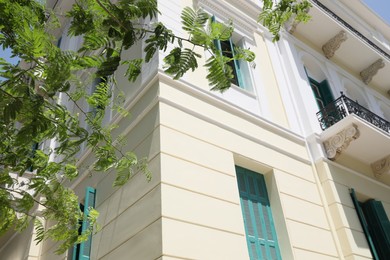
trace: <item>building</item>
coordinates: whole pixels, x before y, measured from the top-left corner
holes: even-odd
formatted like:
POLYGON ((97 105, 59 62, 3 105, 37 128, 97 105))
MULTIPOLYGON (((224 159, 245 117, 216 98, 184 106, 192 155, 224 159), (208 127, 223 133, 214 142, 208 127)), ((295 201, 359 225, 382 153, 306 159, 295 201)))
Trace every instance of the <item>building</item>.
MULTIPOLYGON (((134 84, 118 77, 118 85, 126 94, 125 106, 133 116, 107 115, 107 122, 116 122, 119 126, 113 134, 123 134, 128 141, 126 148, 148 158, 153 177, 149 183, 141 173, 136 173, 126 185, 118 189, 111 188, 115 174, 88 176, 92 159, 87 150, 81 157, 79 167, 86 170, 71 186, 83 199, 87 186, 87 200, 95 192, 95 206, 100 212, 102 229, 79 252, 87 254, 72 259, 346 259, 372 259, 375 254, 381 259, 389 252, 390 180, 390 64, 390 26, 373 13, 360 1, 310 0, 313 6, 309 11, 313 18, 308 24, 289 24, 278 43, 273 43, 271 34, 255 21, 261 9, 258 1, 250 0, 221 1, 207 0, 165 1, 159 1, 160 20, 181 36, 180 13, 185 6, 201 7, 218 21, 233 20, 236 29, 227 48, 233 43, 250 49, 256 53, 255 62, 234 64, 237 77, 235 84, 223 94, 210 91, 202 67, 176 81, 162 72, 162 53, 158 54, 134 84), (362 226, 359 217, 366 220, 362 226)), ((1 239, 0 254, 4 259, 71 259, 72 252, 63 256, 54 255, 55 244, 47 241, 37 246, 32 240, 33 230, 1 239)), ((80 39, 67 39, 65 26, 60 48, 76 48, 80 39)), ((136 58, 142 52, 142 46, 138 45, 126 54, 136 58)), ((59 1, 56 8, 65 8, 67 1, 59 1)))

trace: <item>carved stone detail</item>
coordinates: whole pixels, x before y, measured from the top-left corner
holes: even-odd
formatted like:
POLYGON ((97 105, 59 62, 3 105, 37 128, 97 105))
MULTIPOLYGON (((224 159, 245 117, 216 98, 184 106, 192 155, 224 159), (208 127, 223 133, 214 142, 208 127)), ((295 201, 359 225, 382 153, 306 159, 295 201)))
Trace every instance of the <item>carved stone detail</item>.
POLYGON ((355 124, 351 124, 351 125, 347 127, 335 135, 326 140, 323 144, 328 158, 332 160, 336 159, 337 156, 344 150, 349 146, 350 142, 358 138, 359 136, 359 131, 356 125, 355 124))
POLYGON ((297 25, 298 27, 299 22, 297 22, 293 20, 294 21, 291 21, 287 23, 286 24, 286 30, 291 34, 293 34, 295 32, 297 25))
POLYGON ((390 155, 388 155, 388 156, 382 159, 371 164, 371 166, 375 176, 378 177, 379 177, 385 174, 389 174, 390 176, 390 155))
POLYGON ((370 83, 374 75, 375 76, 379 70, 385 66, 385 63, 383 59, 379 59, 362 71, 360 73, 362 80, 366 85, 370 83))
POLYGON ((322 49, 325 55, 325 57, 329 59, 334 56, 335 52, 339 49, 342 43, 347 40, 348 37, 346 32, 343 30, 342 30, 332 38, 326 43, 322 46, 322 49))
MULTIPOLYGON (((294 14, 285 24, 285 29, 291 34, 293 34, 295 32, 296 28, 299 24, 301 22, 297 22, 295 19, 296 17, 294 14)), ((308 13, 310 9, 308 8, 304 11, 307 13, 308 13)))

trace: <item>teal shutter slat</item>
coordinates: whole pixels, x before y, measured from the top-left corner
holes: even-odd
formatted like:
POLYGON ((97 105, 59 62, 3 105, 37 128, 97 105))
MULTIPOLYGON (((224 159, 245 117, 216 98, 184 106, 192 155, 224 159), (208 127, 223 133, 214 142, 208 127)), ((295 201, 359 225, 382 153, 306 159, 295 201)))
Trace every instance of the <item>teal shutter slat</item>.
POLYGON ((363 211, 358 200, 357 200, 355 192, 353 188, 350 189, 350 194, 357 213, 359 219, 361 224, 368 243, 373 257, 375 260, 379 260, 380 259, 378 256, 376 249, 369 231, 368 225, 365 218, 363 211))
MULTIPOLYGON (((238 60, 233 60, 234 64, 235 76, 237 77, 238 85, 239 86, 243 88, 245 84, 244 83, 242 76, 240 65, 238 60)), ((229 41, 232 54, 233 57, 235 55, 235 51, 234 50, 235 46, 230 37, 229 41)))
POLYGON ((77 251, 77 245, 74 245, 73 248, 72 256, 72 260, 77 260, 78 256, 77 251))
POLYGON ((325 80, 320 83, 320 89, 322 97, 324 101, 325 105, 327 105, 333 102, 334 100, 334 98, 330 88, 329 84, 327 80, 325 80))
POLYGON ((57 43, 57 47, 59 47, 60 48, 62 40, 62 36, 58 39, 57 43))
MULTIPOLYGON (((33 144, 31 148, 31 158, 33 159, 35 156, 35 154, 39 147, 39 143, 37 142, 33 143, 33 144)), ((29 166, 27 170, 31 172, 34 171, 33 163, 31 161, 31 165, 30 168, 29 166)))
POLYGON ((334 101, 334 98, 327 80, 325 80, 320 83, 313 79, 309 77, 309 82, 313 92, 314 97, 315 96, 318 107, 321 109, 323 108, 334 101))
POLYGON ((247 243, 250 259, 275 259, 280 260, 281 258, 280 252, 273 220, 266 187, 263 175, 257 173, 238 166, 236 166, 237 180, 239 189, 240 199, 246 235, 247 243))
MULTIPOLYGON (((214 44, 216 48, 220 51, 222 55, 231 58, 234 56, 234 45, 230 37, 229 40, 225 41, 222 42, 218 40, 214 40, 214 44)), ((235 60, 229 62, 229 65, 232 67, 233 71, 234 79, 232 79, 232 83, 242 88, 246 87, 245 86, 244 80, 241 71, 241 67, 239 61, 235 60)), ((212 16, 211 21, 215 23, 215 16, 212 16)))
MULTIPOLYGON (((85 218, 89 215, 89 208, 91 207, 95 207, 95 198, 96 190, 91 187, 87 187, 86 190, 85 200, 84 207, 84 218, 85 218)), ((84 242, 80 244, 80 249, 79 256, 78 260, 89 260, 90 258, 91 244, 92 240, 92 236, 90 236, 87 241, 84 242)), ((82 225, 82 232, 84 232, 87 228, 89 224, 87 220, 86 219, 84 219, 82 225)))
MULTIPOLYGON (((221 44, 219 40, 214 40, 214 42, 213 40, 214 44, 218 50, 222 52, 221 44)), ((214 14, 211 18, 211 22, 214 23, 215 21, 216 20, 214 14)))
POLYGON ((369 231, 371 235, 376 251, 378 255, 379 259, 387 259, 390 255, 390 223, 385 211, 381 202, 372 199, 362 204, 363 211, 367 222, 369 231))

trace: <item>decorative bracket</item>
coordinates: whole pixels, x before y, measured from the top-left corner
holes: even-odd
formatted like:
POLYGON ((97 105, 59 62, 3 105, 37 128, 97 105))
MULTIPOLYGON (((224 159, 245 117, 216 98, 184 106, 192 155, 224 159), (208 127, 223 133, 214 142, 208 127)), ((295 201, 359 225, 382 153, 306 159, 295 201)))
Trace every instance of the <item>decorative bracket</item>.
MULTIPOLYGON (((297 22, 295 19, 296 16, 294 15, 285 23, 285 27, 287 31, 291 34, 293 34, 295 32, 296 28, 299 24, 301 22, 297 22)), ((307 8, 307 9, 303 11, 307 13, 308 13, 310 9, 311 8, 307 8)))
POLYGON ((376 75, 379 70, 385 66, 384 60, 383 59, 379 59, 362 71, 361 70, 360 75, 361 77, 363 82, 367 85, 371 82, 372 78, 376 75))
POLYGON ((375 177, 379 177, 385 174, 389 174, 390 176, 390 155, 386 156, 388 157, 382 158, 382 159, 371 164, 372 169, 375 176, 375 177))
POLYGON ((297 25, 298 27, 299 22, 293 21, 291 22, 286 23, 286 30, 291 34, 293 34, 295 32, 297 25))
POLYGON ((351 125, 347 127, 333 136, 326 140, 323 144, 325 148, 328 159, 335 160, 338 155, 349 146, 350 142, 358 138, 359 136, 359 131, 356 125, 355 124, 351 124, 351 125))
POLYGON ((342 43, 347 40, 347 33, 343 30, 342 30, 332 38, 326 43, 322 46, 322 49, 327 59, 329 59, 334 56, 335 52, 340 48, 341 44, 342 43))

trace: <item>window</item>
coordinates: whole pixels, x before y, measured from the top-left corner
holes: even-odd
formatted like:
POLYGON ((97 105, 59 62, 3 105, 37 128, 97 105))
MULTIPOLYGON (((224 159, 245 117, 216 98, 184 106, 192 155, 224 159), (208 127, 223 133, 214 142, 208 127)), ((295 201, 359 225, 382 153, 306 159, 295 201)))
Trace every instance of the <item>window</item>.
MULTIPOLYGON (((234 56, 234 48, 235 46, 232 42, 230 38, 229 40, 225 41, 216 41, 215 45, 222 53, 222 55, 226 57, 231 58, 234 56)), ((231 60, 228 65, 232 66, 234 78, 230 81, 237 86, 242 86, 244 85, 241 76, 239 63, 235 60, 231 60)))
MULTIPOLYGON (((71 255, 72 257, 67 259, 76 260, 89 260, 90 258, 91 246, 92 240, 92 236, 90 236, 88 240, 82 243, 74 245, 71 255)), ((84 217, 88 216, 90 207, 95 207, 95 203, 96 191, 95 189, 91 187, 87 187, 86 189, 86 193, 84 201, 84 204, 80 203, 80 208, 84 213, 84 217)), ((80 234, 84 231, 85 231, 89 224, 87 220, 83 218, 81 225, 79 229, 79 234, 80 234)))
POLYGON ((324 80, 320 83, 309 77, 309 79, 310 85, 316 100, 318 106, 320 110, 324 108, 330 103, 334 101, 333 95, 332 94, 328 83, 327 80, 324 80))
MULTIPOLYGON (((38 142, 34 142, 31 148, 31 154, 30 156, 31 160, 31 164, 32 164, 34 163, 32 162, 35 156, 36 152, 39 148, 39 144, 38 142)), ((35 171, 34 170, 34 169, 33 165, 31 165, 27 170, 31 172, 35 171)))
POLYGON ((351 189, 350 194, 352 199, 359 218, 361 224, 371 251, 373 258, 377 260, 386 259, 390 256, 390 223, 385 211, 381 202, 373 199, 371 199, 365 202, 359 202, 353 189, 351 189))
MULTIPOLYGON (((228 63, 233 70, 233 74, 234 78, 231 81, 231 83, 243 89, 250 91, 252 90, 251 78, 250 73, 250 68, 248 62, 241 60, 233 60, 228 63)), ((219 51, 221 51, 222 55, 226 57, 231 58, 235 55, 235 46, 239 47, 244 48, 243 44, 243 40, 235 42, 231 37, 229 40, 224 41, 214 40, 214 44, 219 51)), ((212 21, 215 22, 215 17, 213 17, 212 21)))
POLYGON ((281 257, 271 210, 265 183, 264 176, 255 172, 236 166, 236 171, 241 205, 245 228, 247 244, 250 257, 250 259, 281 259, 281 257))

